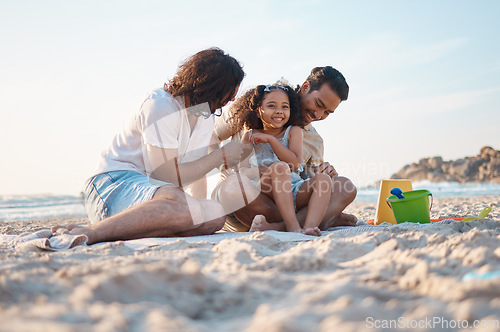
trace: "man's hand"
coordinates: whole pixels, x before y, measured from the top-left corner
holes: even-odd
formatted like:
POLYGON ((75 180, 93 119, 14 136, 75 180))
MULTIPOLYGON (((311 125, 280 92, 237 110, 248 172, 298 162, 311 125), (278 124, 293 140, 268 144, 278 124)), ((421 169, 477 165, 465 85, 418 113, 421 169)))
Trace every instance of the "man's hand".
POLYGON ((321 165, 316 168, 315 173, 316 174, 323 173, 327 174, 331 177, 334 178, 332 177, 338 176, 338 174, 333 166, 328 162, 323 162, 321 165))
POLYGON ((242 160, 246 158, 252 151, 252 146, 248 143, 230 142, 221 148, 222 150, 224 161, 224 166, 228 167, 232 167, 239 164, 238 163, 242 160))

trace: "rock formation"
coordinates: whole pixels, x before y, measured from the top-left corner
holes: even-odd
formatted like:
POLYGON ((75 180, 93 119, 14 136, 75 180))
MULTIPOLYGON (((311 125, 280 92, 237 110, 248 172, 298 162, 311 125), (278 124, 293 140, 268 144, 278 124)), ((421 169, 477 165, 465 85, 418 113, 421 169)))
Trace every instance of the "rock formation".
POLYGON ((414 163, 405 166, 390 178, 397 179, 409 179, 413 181, 417 181, 428 180, 434 182, 458 182, 462 183, 471 182, 483 182, 500 183, 500 151, 488 146, 482 148, 477 156, 463 158, 452 161, 444 161, 440 156, 421 159, 418 163, 414 163))

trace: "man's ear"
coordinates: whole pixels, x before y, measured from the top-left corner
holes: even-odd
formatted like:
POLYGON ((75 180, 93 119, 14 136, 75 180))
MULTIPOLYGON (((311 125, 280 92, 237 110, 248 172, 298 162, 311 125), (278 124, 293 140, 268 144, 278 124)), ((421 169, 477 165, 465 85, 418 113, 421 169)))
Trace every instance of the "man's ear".
POLYGON ((305 81, 302 85, 300 89, 300 94, 307 94, 309 92, 310 88, 310 83, 309 81, 305 81))

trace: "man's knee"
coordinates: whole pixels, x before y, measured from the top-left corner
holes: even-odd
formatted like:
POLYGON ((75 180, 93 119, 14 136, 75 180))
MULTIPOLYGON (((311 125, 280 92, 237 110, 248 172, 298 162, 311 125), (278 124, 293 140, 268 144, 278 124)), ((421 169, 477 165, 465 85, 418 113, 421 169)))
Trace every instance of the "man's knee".
POLYGON ((313 178, 316 186, 320 186, 322 188, 327 188, 331 190, 331 189, 333 186, 333 182, 331 177, 327 174, 323 173, 318 173, 320 174, 316 174, 313 178))
POLYGON ((177 218, 192 220, 194 225, 201 225, 205 220, 205 212, 198 200, 188 195, 177 187, 168 185, 159 187, 153 196, 152 201, 156 202, 162 210, 166 218, 174 216, 177 218))
POLYGON ((356 198, 357 193, 357 189, 355 185, 348 178, 339 176, 333 178, 332 193, 336 196, 340 198, 349 204, 356 198))
POLYGON ((159 187, 154 194, 152 198, 153 199, 160 199, 160 198, 172 200, 180 200, 184 199, 185 193, 184 191, 177 187, 172 185, 164 185, 166 186, 159 187))
POLYGON ((328 175, 324 173, 320 173, 315 175, 308 181, 310 181, 313 188, 314 192, 322 194, 325 193, 331 194, 333 184, 332 182, 332 178, 328 175))

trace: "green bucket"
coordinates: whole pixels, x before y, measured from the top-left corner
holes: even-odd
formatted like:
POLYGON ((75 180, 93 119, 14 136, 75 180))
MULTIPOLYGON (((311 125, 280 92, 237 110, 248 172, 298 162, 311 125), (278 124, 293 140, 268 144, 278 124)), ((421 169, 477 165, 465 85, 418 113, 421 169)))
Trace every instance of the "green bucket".
POLYGON ((430 223, 430 210, 432 207, 432 195, 429 190, 414 190, 414 191, 403 192, 404 198, 400 199, 395 195, 389 196, 386 201, 393 211, 397 223, 409 222, 426 223, 430 223), (429 208, 429 201, 428 196, 431 196, 431 202, 429 208))

